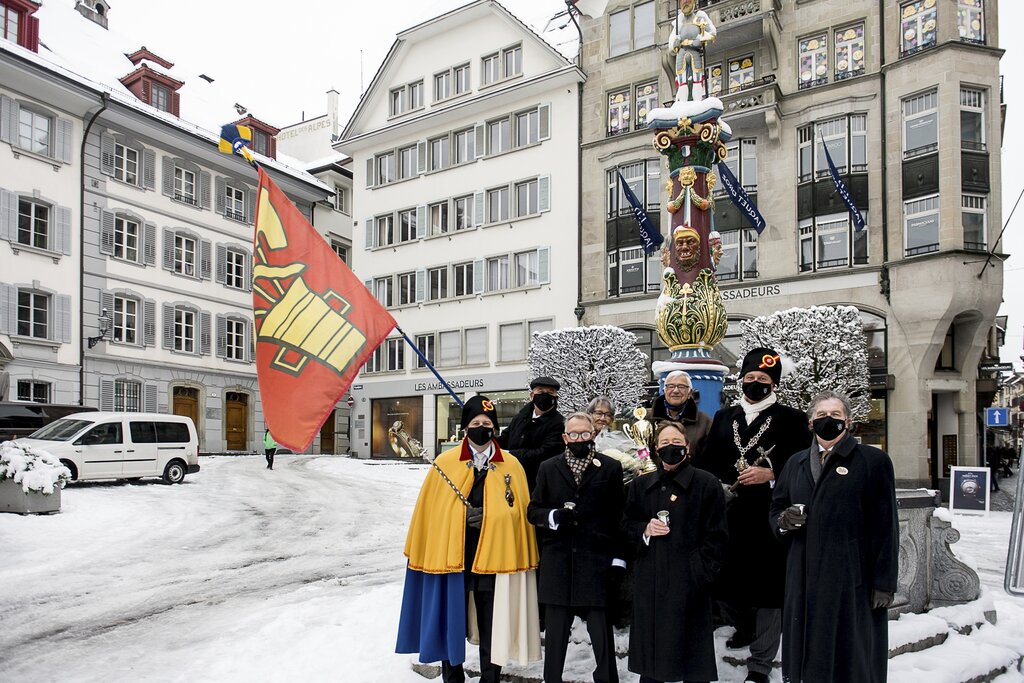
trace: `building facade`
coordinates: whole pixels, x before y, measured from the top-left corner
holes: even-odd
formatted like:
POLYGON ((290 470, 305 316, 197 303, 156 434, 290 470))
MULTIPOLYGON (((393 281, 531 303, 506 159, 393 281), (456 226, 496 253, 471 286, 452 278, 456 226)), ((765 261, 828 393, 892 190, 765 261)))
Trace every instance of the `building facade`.
MULTIPOLYGON (((997 5, 990 0, 851 1, 840 5, 822 0, 705 0, 699 3, 717 27, 717 38, 707 49, 709 91, 722 99, 734 135, 727 163, 766 217, 767 227, 759 236, 723 193, 716 197, 715 226, 722 234, 724 254, 717 273, 730 318, 730 335, 717 351, 727 365, 735 364, 742 320, 796 306, 853 304, 862 312, 870 353, 872 415, 859 436, 891 453, 899 481, 936 486, 954 464, 975 464, 979 456, 979 407, 992 401, 995 380, 978 372, 1002 295, 1002 271, 998 258, 984 264, 1001 226, 1001 92, 997 5), (868 224, 858 232, 828 173, 824 144, 868 224)), ((656 257, 644 258, 631 213, 614 181, 619 170, 661 226, 668 226, 664 192, 666 170, 643 124, 647 110, 674 97, 664 49, 677 7, 675 0, 612 1, 605 16, 583 21, 582 67, 588 78, 583 98, 581 240, 584 324, 616 324, 636 332, 640 346, 655 360, 669 356, 652 325, 661 268, 656 257)))
MULTIPOLYGON (((460 394, 485 393, 496 401, 503 426, 526 400, 528 381, 525 359, 531 333, 577 324, 573 312, 578 300, 578 106, 582 75, 581 71, 495 1, 480 0, 401 32, 334 148, 353 157, 355 222, 353 233, 355 271, 394 316, 403 330, 460 394)), ((459 408, 397 331, 377 351, 354 384, 352 452, 362 456, 395 456, 391 433, 403 430, 434 454, 459 436, 459 408)))

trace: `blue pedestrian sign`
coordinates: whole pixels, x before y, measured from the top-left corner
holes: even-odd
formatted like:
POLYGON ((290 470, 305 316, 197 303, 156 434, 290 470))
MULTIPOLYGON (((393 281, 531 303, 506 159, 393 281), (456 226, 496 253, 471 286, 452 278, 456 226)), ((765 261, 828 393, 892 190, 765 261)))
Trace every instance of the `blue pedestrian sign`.
POLYGON ((986 427, 1004 427, 1008 426, 1009 420, 1009 408, 1001 407, 990 407, 986 409, 986 416, 985 423, 986 427))

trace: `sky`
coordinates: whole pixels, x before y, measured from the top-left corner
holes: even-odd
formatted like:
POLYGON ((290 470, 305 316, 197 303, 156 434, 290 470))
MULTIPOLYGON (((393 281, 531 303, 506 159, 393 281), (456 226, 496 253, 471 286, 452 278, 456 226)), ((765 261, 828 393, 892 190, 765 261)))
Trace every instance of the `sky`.
MULTIPOLYGON (((377 3, 328 0, 293 0, 285 5, 267 0, 235 1, 180 0, 154 22, 153 0, 114 0, 109 21, 121 34, 135 34, 151 49, 173 61, 184 61, 215 78, 234 100, 244 103, 253 115, 280 127, 326 113, 326 91, 333 88, 340 92, 340 121, 347 121, 364 87, 368 86, 399 31, 466 3, 468 0, 393 0, 377 3), (184 42, 190 51, 182 54, 184 42)), ((1005 223, 1024 185, 1024 90, 1024 50, 1008 49, 1002 59, 1007 115, 1003 148, 1003 219, 1005 223)), ((1021 369, 1024 350, 1024 295, 1024 201, 1004 233, 998 252, 1011 254, 1004 264, 1004 303, 999 314, 1009 316, 1006 341, 1001 358, 1021 369)), ((549 19, 564 9, 563 0, 504 0, 504 5, 529 24, 542 30, 549 19)), ((1002 45, 1011 45, 1012 27, 1024 25, 1024 1, 1005 0, 999 4, 1002 45)), ((990 234, 996 234, 1003 227, 989 222, 990 234)))

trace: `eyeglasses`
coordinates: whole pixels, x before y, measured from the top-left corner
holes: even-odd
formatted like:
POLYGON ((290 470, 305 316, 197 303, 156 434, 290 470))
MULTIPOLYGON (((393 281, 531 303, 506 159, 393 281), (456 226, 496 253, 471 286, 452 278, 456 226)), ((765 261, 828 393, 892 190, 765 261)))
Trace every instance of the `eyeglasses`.
POLYGON ((564 434, 568 437, 570 441, 578 441, 582 440, 585 441, 591 439, 594 433, 590 431, 584 431, 582 432, 567 432, 564 434))
POLYGON ((592 415, 596 417, 604 417, 610 419, 614 417, 614 413, 603 411, 593 411, 592 415))
POLYGON ((666 391, 671 390, 683 391, 684 390, 689 390, 692 388, 688 385, 680 384, 666 384, 665 387, 666 391))

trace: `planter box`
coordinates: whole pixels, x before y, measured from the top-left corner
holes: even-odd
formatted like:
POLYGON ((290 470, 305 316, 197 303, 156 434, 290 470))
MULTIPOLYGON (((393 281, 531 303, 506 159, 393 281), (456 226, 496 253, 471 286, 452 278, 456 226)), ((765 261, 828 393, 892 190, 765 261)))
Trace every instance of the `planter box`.
POLYGON ((21 514, 43 514, 59 512, 61 504, 61 489, 55 485, 53 494, 44 494, 40 492, 32 491, 25 493, 21 485, 16 483, 11 479, 0 481, 0 512, 9 512, 21 514))

